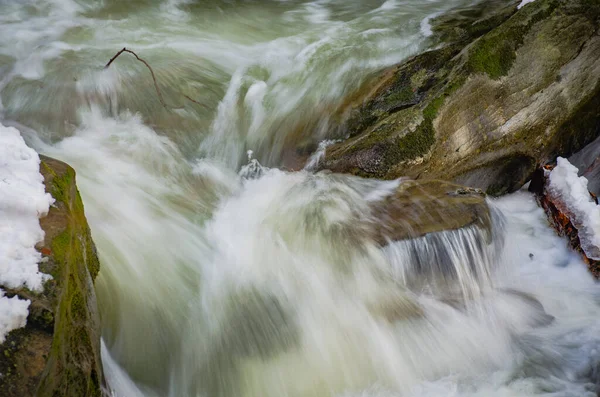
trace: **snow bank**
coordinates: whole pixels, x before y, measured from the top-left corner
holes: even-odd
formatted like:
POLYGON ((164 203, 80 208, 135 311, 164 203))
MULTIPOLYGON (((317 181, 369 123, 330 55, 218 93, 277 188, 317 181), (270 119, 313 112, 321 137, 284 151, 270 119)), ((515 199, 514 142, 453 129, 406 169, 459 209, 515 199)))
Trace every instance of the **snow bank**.
POLYGON ((600 260, 600 207, 594 202, 589 193, 588 186, 588 180, 584 177, 578 177, 578 169, 574 166, 565 158, 559 157, 557 160, 557 166, 549 173, 548 180, 548 192, 552 198, 556 199, 566 206, 566 212, 577 229, 580 240, 581 246, 588 257, 596 260, 600 260))
MULTIPOLYGON (((43 239, 44 233, 40 227, 38 218, 46 214, 54 200, 45 190, 42 176, 39 172, 40 159, 37 153, 26 145, 17 129, 0 125, 0 285, 13 288, 24 286, 33 290, 41 290, 43 282, 50 277, 40 273, 37 265, 41 258, 40 254, 35 248, 35 244, 43 239)), ((0 342, 4 341, 5 334, 11 330, 25 325, 28 312, 29 301, 20 300, 16 297, 10 298, 4 297, 4 291, 0 290, 0 342)))

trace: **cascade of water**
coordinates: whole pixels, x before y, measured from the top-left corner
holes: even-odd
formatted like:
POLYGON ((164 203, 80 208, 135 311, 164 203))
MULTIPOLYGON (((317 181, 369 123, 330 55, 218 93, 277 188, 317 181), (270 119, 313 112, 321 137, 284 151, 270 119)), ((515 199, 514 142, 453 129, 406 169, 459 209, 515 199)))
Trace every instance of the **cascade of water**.
POLYGON ((480 296, 483 290, 492 288, 491 272, 493 263, 494 249, 502 237, 493 240, 494 244, 488 244, 484 231, 475 226, 430 234, 423 237, 391 243, 386 252, 395 271, 403 283, 417 290, 430 289, 437 295, 446 288, 448 294, 460 294, 465 300, 480 296))
POLYGON ((0 116, 4 124, 18 125, 33 147, 73 164, 103 267, 96 284, 103 323, 104 363, 114 396, 259 396, 538 396, 550 393, 566 397, 595 396, 596 365, 600 360, 599 291, 583 265, 550 230, 532 198, 523 192, 491 203, 491 230, 479 225, 393 242, 385 247, 372 235, 373 208, 398 188, 402 181, 378 181, 310 171, 321 155, 317 151, 305 170, 293 173, 277 169, 291 150, 311 148, 329 137, 328 119, 344 97, 365 82, 371 72, 394 63, 427 46, 428 17, 467 1, 374 0, 210 1, 0 1, 0 116), (170 109, 162 108, 144 65, 125 56, 103 71, 105 62, 124 46, 133 48, 151 64, 170 109), (249 164, 245 164, 247 150, 255 150, 249 164))

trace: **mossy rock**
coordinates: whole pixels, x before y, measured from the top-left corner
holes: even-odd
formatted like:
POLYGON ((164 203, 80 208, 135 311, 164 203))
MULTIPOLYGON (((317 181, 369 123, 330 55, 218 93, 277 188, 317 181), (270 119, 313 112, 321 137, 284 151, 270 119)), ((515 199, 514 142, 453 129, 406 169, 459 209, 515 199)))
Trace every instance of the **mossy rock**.
POLYGON ((66 164, 40 155, 42 161, 40 167, 46 189, 56 200, 46 217, 40 219, 40 224, 45 233, 45 237, 38 247, 44 259, 39 266, 41 271, 53 277, 45 283, 43 292, 34 292, 25 288, 5 289, 8 296, 18 295, 22 299, 31 300, 26 327, 9 332, 5 342, 0 345, 0 396, 7 397, 47 396, 101 396, 105 384, 100 354, 100 327, 93 282, 99 271, 99 261, 84 212, 84 207, 76 187, 74 170, 66 164))
POLYGON ((391 179, 401 176, 449 180, 479 188, 495 196, 516 190, 526 181, 537 166, 553 160, 557 155, 568 156, 596 138, 599 133, 600 114, 597 110, 600 91, 600 0, 537 0, 518 9, 515 1, 489 0, 478 5, 452 11, 434 20, 435 40, 449 42, 446 46, 416 56, 397 66, 384 71, 372 90, 365 89, 342 113, 347 116, 341 127, 348 139, 328 148, 322 168, 364 176, 391 179))

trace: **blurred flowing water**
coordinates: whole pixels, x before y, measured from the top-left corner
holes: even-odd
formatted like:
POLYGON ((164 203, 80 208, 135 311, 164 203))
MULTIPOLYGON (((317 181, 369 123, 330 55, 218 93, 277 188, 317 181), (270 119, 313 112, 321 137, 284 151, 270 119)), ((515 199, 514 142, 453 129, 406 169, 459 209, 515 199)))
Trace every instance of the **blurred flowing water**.
POLYGON ((362 396, 595 396, 600 347, 599 290, 584 265, 550 229, 532 197, 522 192, 493 202, 493 234, 472 228, 393 243, 382 250, 360 226, 370 219, 370 209, 402 183, 312 172, 329 139, 340 138, 329 123, 341 104, 376 72, 430 46, 428 19, 467 0, 294 0, 136 1, 0 0, 0 121, 18 127, 32 147, 73 165, 103 267, 96 285, 102 319, 104 364, 112 396, 245 396, 249 397, 362 396), (148 69, 130 54, 123 54, 106 70, 103 65, 123 47, 133 50, 151 65, 168 108, 161 105, 148 69), (312 152, 306 170, 298 170, 312 152))

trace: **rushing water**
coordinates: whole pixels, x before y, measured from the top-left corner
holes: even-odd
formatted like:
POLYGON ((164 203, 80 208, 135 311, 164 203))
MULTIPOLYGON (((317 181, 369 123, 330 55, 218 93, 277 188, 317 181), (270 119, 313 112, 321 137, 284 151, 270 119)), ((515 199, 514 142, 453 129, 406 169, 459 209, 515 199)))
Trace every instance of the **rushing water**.
POLYGON ((493 235, 474 228, 442 233, 380 249, 361 228, 373 204, 390 193, 401 181, 381 182, 311 171, 325 148, 322 140, 339 138, 328 123, 345 96, 367 81, 371 73, 429 46, 427 19, 467 0, 292 0, 284 1, 196 0, 132 1, 0 0, 0 120, 19 127, 31 146, 73 164, 103 267, 96 284, 103 325, 103 351, 106 375, 114 396, 226 397, 386 396, 595 396, 600 349, 600 291, 582 263, 548 227, 542 212, 526 192, 490 203, 495 213, 493 235), (106 71, 102 67, 123 46, 133 50, 152 66, 167 108, 161 105, 148 69, 129 54, 122 54, 106 71), (316 149, 305 171, 286 172, 301 165, 296 147, 304 155, 316 149))

